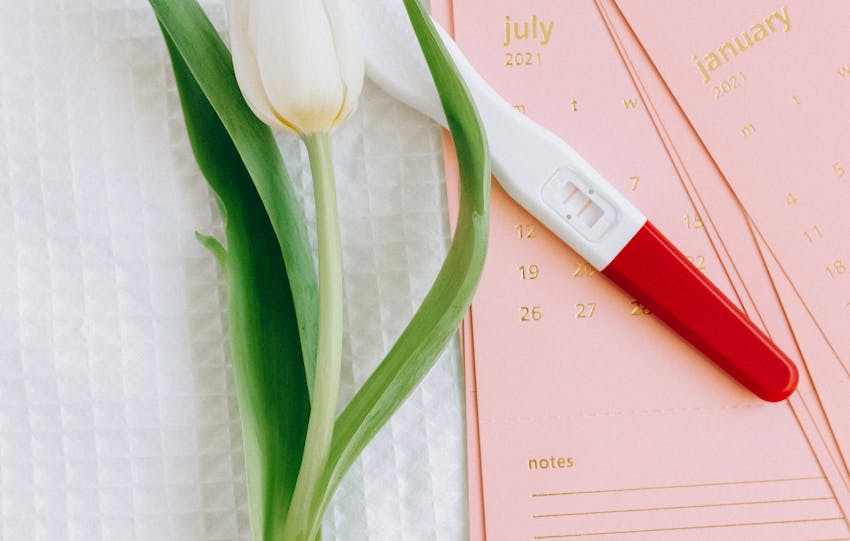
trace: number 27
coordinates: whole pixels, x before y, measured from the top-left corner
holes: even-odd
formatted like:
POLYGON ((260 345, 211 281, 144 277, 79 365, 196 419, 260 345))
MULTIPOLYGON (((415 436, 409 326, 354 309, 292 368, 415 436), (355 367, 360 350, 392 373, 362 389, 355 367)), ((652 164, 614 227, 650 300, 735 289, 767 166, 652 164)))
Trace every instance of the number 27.
POLYGON ((577 312, 575 316, 578 319, 592 318, 595 313, 597 305, 596 303, 580 303, 576 304, 577 312))

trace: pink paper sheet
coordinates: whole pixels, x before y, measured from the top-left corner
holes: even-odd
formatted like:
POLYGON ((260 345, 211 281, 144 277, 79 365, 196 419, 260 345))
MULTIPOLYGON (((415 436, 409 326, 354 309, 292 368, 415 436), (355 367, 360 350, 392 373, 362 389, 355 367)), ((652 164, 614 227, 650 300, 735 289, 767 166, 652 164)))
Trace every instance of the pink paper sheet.
POLYGON ((649 110, 679 171, 684 184, 703 219, 707 232, 717 247, 745 309, 803 369, 799 395, 792 399, 797 415, 831 482, 845 512, 850 508, 846 464, 836 440, 846 442, 846 433, 850 428, 847 415, 850 410, 850 394, 838 378, 843 367, 814 324, 796 325, 793 333, 777 295, 778 291, 769 275, 748 219, 737 198, 694 133, 690 125, 612 0, 597 0, 615 39, 644 98, 649 105, 649 110), (826 354, 813 354, 802 357, 798 344, 805 345, 811 354, 813 349, 826 350, 826 354), (830 417, 828 421, 823 404, 829 405, 830 417))
MULTIPOLYGON (((485 536, 490 539, 602 537, 616 539, 628 534, 649 539, 810 539, 847 536, 847 524, 818 462, 788 404, 768 405, 758 402, 601 277, 588 272, 576 256, 498 190, 494 191, 490 257, 473 309, 475 389, 469 415, 477 412, 485 536)), ((452 21, 458 42, 479 70, 510 100, 570 142, 628 195, 731 296, 734 292, 647 112, 594 3, 486 2, 476 0, 454 5, 452 21), (506 22, 519 24, 507 47, 506 22)), ((469 469, 474 488, 476 469, 469 469)))
POLYGON ((850 20, 847 3, 841 0, 768 2, 720 2, 711 9, 694 10, 688 3, 668 0, 653 2, 651 10, 636 0, 617 0, 619 7, 749 215, 841 359, 850 359, 850 274, 849 270, 850 198, 850 68, 850 20))

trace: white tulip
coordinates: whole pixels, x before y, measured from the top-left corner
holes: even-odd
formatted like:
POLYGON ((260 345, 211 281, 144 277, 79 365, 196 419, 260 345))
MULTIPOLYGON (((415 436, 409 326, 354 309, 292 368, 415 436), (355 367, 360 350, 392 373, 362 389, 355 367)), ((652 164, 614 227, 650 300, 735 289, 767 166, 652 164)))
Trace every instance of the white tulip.
MULTIPOLYGON (((274 537, 290 541, 310 541, 316 537, 311 516, 312 507, 329 454, 338 400, 343 326, 343 287, 339 225, 329 133, 354 113, 364 81, 364 58, 357 13, 349 0, 227 0, 231 49, 237 82, 246 101, 257 117, 274 128, 290 130, 301 137, 306 147, 313 176, 318 246, 318 333, 315 376, 312 382, 311 407, 302 459, 283 530, 274 537)), ((255 538, 259 539, 267 525, 255 525, 255 538)))
POLYGON ((249 106, 260 119, 274 128, 291 130, 301 136, 318 133, 329 133, 348 118, 356 108, 364 78, 364 59, 357 13, 349 0, 227 0, 231 49, 237 81, 249 106))

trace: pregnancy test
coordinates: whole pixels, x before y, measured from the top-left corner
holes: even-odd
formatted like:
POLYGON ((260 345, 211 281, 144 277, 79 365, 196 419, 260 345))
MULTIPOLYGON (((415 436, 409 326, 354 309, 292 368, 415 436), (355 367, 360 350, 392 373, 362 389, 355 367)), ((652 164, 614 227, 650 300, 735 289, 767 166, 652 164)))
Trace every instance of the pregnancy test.
MULTIPOLYGON (((435 22, 442 39, 471 92, 488 137, 494 176, 513 199, 605 276, 648 308, 651 312, 758 397, 770 402, 784 400, 797 388, 798 369, 776 345, 700 271, 627 199, 562 139, 525 116, 502 98, 471 65, 450 36, 435 22)), ((446 127, 446 121, 435 87, 401 0, 359 0, 364 19, 380 24, 384 31, 366 33, 366 66, 368 77, 393 96, 446 127)))

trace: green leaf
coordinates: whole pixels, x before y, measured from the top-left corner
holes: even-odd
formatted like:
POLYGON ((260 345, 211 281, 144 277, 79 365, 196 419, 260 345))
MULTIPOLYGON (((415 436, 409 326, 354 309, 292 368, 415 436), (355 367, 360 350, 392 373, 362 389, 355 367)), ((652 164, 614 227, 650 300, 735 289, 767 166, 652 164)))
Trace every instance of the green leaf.
MULTIPOLYGON (((257 189, 257 163, 271 163, 259 171, 269 181, 274 177, 280 185, 287 182, 279 155, 268 131, 256 130, 252 138, 266 154, 263 158, 251 155, 256 166, 253 170, 236 143, 247 133, 243 130, 228 131, 219 112, 211 104, 216 85, 201 88, 184 54, 195 63, 215 63, 208 56, 209 46, 201 45, 180 50, 167 32, 162 31, 170 54, 192 147, 201 170, 217 196, 225 219, 227 250, 211 237, 198 237, 222 261, 226 269, 231 346, 245 451, 250 517, 256 541, 272 541, 283 529, 301 461, 310 408, 295 301, 285 272, 294 266, 285 266, 282 248, 257 189)), ((285 215, 290 222, 297 213, 290 198, 278 202, 278 217, 285 215)), ((290 256, 302 264, 312 260, 308 251, 290 249, 290 256)), ((217 94, 219 106, 241 108, 227 102, 238 97, 231 92, 217 94)), ((304 269, 297 279, 310 283, 309 273, 304 269)), ((162 19, 170 20, 166 11, 162 19)))
POLYGON ((314 380, 318 322, 317 305, 318 301, 316 273, 307 238, 303 214, 286 173, 276 144, 269 128, 255 117, 246 103, 239 89, 233 68, 230 53, 196 0, 149 0, 164 30, 203 94, 216 114, 233 143, 258 192, 276 234, 284 260, 297 316, 304 365, 310 391, 314 380))
POLYGON ((196 231, 195 234, 196 240, 210 252, 216 259, 221 267, 226 271, 227 265, 227 252, 223 245, 214 237, 206 235, 196 231))
POLYGON ((438 35, 429 16, 417 0, 404 0, 409 15, 439 92, 457 153, 460 175, 460 206, 456 232, 447 257, 430 291, 407 327, 386 357, 344 410, 336 422, 331 452, 323 478, 325 490, 313 503, 314 532, 320 523, 323 513, 342 477, 368 443, 405 400, 431 368, 449 340, 456 332, 467 310, 480 278, 486 254, 489 223, 489 198, 491 177, 488 147, 485 134, 470 94, 438 35))

